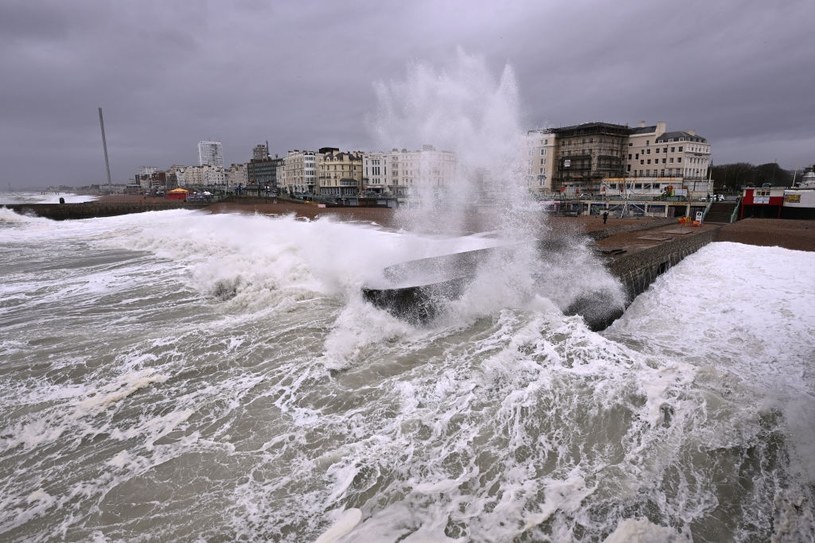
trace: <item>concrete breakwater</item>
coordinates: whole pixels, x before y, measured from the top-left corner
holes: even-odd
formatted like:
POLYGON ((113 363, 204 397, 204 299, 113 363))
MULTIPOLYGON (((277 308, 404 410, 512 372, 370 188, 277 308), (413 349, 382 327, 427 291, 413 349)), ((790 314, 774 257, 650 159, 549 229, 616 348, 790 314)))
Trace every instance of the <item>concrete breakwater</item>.
POLYGON ((597 249, 604 256, 606 268, 622 282, 627 294, 625 307, 608 310, 597 308, 594 312, 584 308, 581 313, 591 328, 595 330, 602 330, 622 315, 625 309, 637 296, 646 291, 659 276, 684 259, 715 239, 719 227, 708 227, 708 228, 683 232, 673 238, 670 233, 681 232, 681 229, 657 231, 650 235, 641 236, 657 242, 653 245, 636 247, 631 249, 597 249))
POLYGON ((97 201, 77 203, 53 204, 9 204, 4 206, 20 214, 41 217, 59 221, 63 220, 84 219, 99 217, 105 217, 144 212, 184 208, 192 209, 201 208, 208 204, 202 204, 151 198, 144 200, 112 201, 97 201))
POLYGON ((623 282, 631 299, 643 292, 660 275, 689 255, 694 253, 700 248, 714 240, 715 230, 711 229, 690 234, 685 237, 672 239, 655 246, 641 249, 633 253, 611 256, 607 266, 610 271, 623 282))
MULTIPOLYGON (((596 331, 604 329, 623 314, 628 305, 660 275, 689 255, 713 240, 719 226, 687 227, 678 226, 673 220, 665 221, 660 220, 631 225, 622 225, 593 233, 595 250, 602 257, 596 264, 605 267, 623 283, 627 296, 622 304, 612 293, 600 290, 586 292, 565 309, 565 314, 582 316, 590 328, 596 331)), ((407 262, 387 268, 384 274, 388 280, 385 284, 369 285, 363 288, 363 296, 373 304, 407 320, 420 323, 429 320, 435 315, 440 304, 460 296, 477 272, 480 262, 505 250, 512 251, 511 247, 496 247, 407 262)), ((554 237, 540 243, 539 251, 548 258, 558 258, 559 252, 567 250, 573 239, 568 236, 554 237)))

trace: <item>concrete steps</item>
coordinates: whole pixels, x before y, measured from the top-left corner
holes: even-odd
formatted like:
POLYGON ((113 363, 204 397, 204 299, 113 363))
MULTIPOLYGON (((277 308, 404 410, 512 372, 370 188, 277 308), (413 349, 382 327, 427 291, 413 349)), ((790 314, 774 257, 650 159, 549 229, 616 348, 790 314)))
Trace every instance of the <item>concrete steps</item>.
POLYGON ((712 204, 710 208, 705 216, 704 221, 707 223, 720 223, 729 224, 734 210, 739 204, 734 202, 717 202, 712 204))

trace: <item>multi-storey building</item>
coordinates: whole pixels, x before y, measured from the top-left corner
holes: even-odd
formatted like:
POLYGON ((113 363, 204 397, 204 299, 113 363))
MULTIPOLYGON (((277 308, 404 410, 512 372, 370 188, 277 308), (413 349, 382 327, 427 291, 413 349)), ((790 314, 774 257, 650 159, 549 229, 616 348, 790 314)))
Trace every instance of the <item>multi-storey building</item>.
POLYGON ((568 127, 529 131, 527 137, 530 187, 541 193, 558 192, 614 196, 627 195, 657 196, 663 194, 689 196, 710 194, 712 188, 707 178, 710 166, 710 145, 706 139, 692 132, 667 132, 665 122, 650 126, 641 123, 637 128, 606 123, 588 123, 568 127))
POLYGON ((246 185, 248 181, 248 173, 247 164, 233 164, 224 170, 224 180, 227 187, 236 187, 246 185))
POLYGON ((527 161, 528 165, 527 176, 527 184, 530 192, 552 192, 555 169, 555 134, 546 129, 536 129, 528 131, 527 138, 527 161))
POLYGON ((172 164, 167 170, 168 184, 171 180, 171 182, 168 186, 176 187, 185 185, 184 173, 187 167, 183 165, 172 164))
POLYGON ((253 158, 247 165, 247 184, 256 188, 262 188, 267 192, 276 193, 277 189, 280 184, 278 177, 278 173, 284 160, 280 158, 271 158, 267 157, 260 159, 253 158))
POLYGON ((200 141, 198 144, 199 162, 199 166, 208 165, 224 168, 223 151, 221 142, 211 141, 200 141))
POLYGON ((206 165, 202 166, 198 166, 202 169, 202 174, 203 184, 206 186, 212 186, 225 185, 225 174, 224 169, 225 168, 211 165, 206 165))
POLYGON ((707 179, 710 163, 710 146, 706 139, 692 131, 666 132, 666 123, 660 122, 653 126, 645 127, 643 122, 639 128, 633 129, 629 141, 626 175, 634 177, 669 177, 690 180, 707 179))
POLYGON ((139 171, 135 176, 135 183, 139 185, 141 189, 148 190, 165 189, 167 186, 167 179, 166 172, 162 171, 155 167, 146 166, 142 166, 139 171))
POLYGON ((551 129, 556 138, 555 146, 554 182, 562 191, 586 192, 595 187, 599 188, 603 179, 624 175, 625 151, 630 131, 628 127, 607 123, 595 122, 580 125, 551 129))
POLYGON ((390 152, 366 153, 363 158, 364 182, 365 190, 401 198, 407 197, 411 191, 428 189, 433 190, 451 186, 456 174, 457 162, 455 154, 449 151, 438 151, 431 145, 423 145, 421 150, 411 151, 394 149, 390 152))
POLYGON ((389 153, 379 152, 363 153, 363 184, 366 191, 380 195, 391 194, 392 179, 391 173, 388 163, 389 157, 389 153))
POLYGON ((321 196, 328 197, 355 198, 362 195, 363 189, 362 185, 363 179, 363 156, 361 152, 341 152, 336 148, 321 148, 318 153, 317 166, 317 193, 321 196))
POLYGON ((624 192, 645 195, 670 194, 682 196, 696 197, 712 193, 712 183, 709 178, 709 172, 711 161, 711 148, 706 139, 691 131, 668 132, 666 123, 660 122, 650 127, 641 122, 639 127, 633 129, 629 139, 626 170, 623 179, 608 179, 611 194, 624 192))
POLYGON ((179 187, 187 187, 201 184, 201 170, 197 169, 193 166, 177 166, 175 170, 177 182, 179 187))
POLYGON ((253 149, 253 154, 252 159, 257 161, 264 160, 269 158, 268 144, 258 144, 253 149))
POLYGON ((179 167, 176 171, 176 178, 179 186, 184 187, 224 185, 226 183, 224 169, 221 167, 206 165, 197 166, 179 167))
POLYGON ((314 193, 317 182, 317 152, 313 151, 309 151, 293 150, 288 152, 284 160, 282 181, 284 190, 291 194, 301 195, 314 193))

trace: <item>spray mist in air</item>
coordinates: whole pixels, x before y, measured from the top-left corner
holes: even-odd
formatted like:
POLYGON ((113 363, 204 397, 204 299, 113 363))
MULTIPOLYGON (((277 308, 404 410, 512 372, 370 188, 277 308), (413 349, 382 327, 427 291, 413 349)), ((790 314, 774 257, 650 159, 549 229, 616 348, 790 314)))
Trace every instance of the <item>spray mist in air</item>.
MULTIPOLYGON (((378 145, 384 149, 419 149, 425 145, 454 153, 457 161, 455 174, 441 186, 420 178, 411 186, 409 204, 399 210, 398 220, 404 227, 415 231, 453 237, 461 234, 486 233, 494 237, 501 250, 472 256, 478 260, 476 273, 472 274, 464 296, 456 303, 478 314, 491 313, 503 307, 524 307, 539 294, 564 310, 585 297, 598 300, 590 305, 622 307, 624 294, 619 283, 597 262, 584 240, 561 244, 557 253, 543 250, 543 242, 548 236, 544 213, 532 197, 528 185, 525 133, 521 126, 518 88, 512 68, 506 65, 496 77, 483 58, 458 50, 451 64, 439 68, 423 62, 408 66, 405 79, 374 84, 379 106, 372 126, 378 145)), ((462 274, 460 259, 433 261, 432 266, 436 285, 462 274)), ((431 263, 418 262, 424 273, 431 263)), ((424 277, 412 284, 429 283, 424 277)))
POLYGON ((456 154, 457 167, 454 178, 441 189, 419 180, 411 189, 411 199, 419 204, 400 211, 405 224, 442 233, 459 233, 463 231, 503 231, 517 235, 521 224, 527 231, 530 225, 529 214, 532 202, 527 189, 523 165, 525 149, 523 131, 520 124, 518 88, 512 68, 506 65, 498 78, 492 73, 483 58, 458 50, 452 65, 437 68, 427 63, 415 63, 409 66, 404 80, 375 83, 378 111, 372 126, 380 148, 418 149, 425 145, 456 154))

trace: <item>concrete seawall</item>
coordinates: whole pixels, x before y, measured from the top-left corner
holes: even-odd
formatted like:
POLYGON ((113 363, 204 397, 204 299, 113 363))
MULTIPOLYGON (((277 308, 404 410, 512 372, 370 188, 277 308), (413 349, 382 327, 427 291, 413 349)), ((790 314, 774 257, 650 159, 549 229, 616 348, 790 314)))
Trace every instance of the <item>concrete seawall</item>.
MULTIPOLYGON (((606 257, 606 265, 610 272, 620 279, 627 291, 629 302, 644 291, 664 272, 701 248, 714 240, 718 228, 712 227, 707 229, 692 232, 672 238, 662 240, 658 244, 648 247, 641 247, 636 250, 616 255, 612 254, 606 257)), ((651 237, 658 239, 658 234, 651 237)))
MULTIPOLYGON (((564 310, 566 314, 582 316, 590 328, 596 331, 604 329, 623 314, 628 305, 640 294, 645 291, 658 276, 714 239, 718 226, 708 225, 699 227, 681 226, 673 220, 645 221, 638 224, 618 224, 591 233, 590 237, 595 239, 594 246, 601 259, 594 264, 605 268, 622 282, 626 291, 626 300, 618 300, 612 293, 601 290, 586 292, 564 310)), ((408 262, 386 268, 384 274, 387 280, 382 283, 363 287, 363 296, 373 304, 409 321, 424 322, 432 318, 440 305, 461 295, 472 278, 476 276, 479 263, 504 249, 490 248, 408 262)), ((539 244, 541 253, 557 260, 559 251, 566 249, 575 239, 569 235, 555 236, 539 244)))
POLYGON ((119 202, 96 201, 79 203, 53 204, 9 204, 4 206, 20 214, 41 217, 59 221, 64 220, 83 219, 113 216, 151 211, 158 211, 183 208, 188 209, 199 209, 207 205, 201 204, 159 199, 150 199, 119 202))

